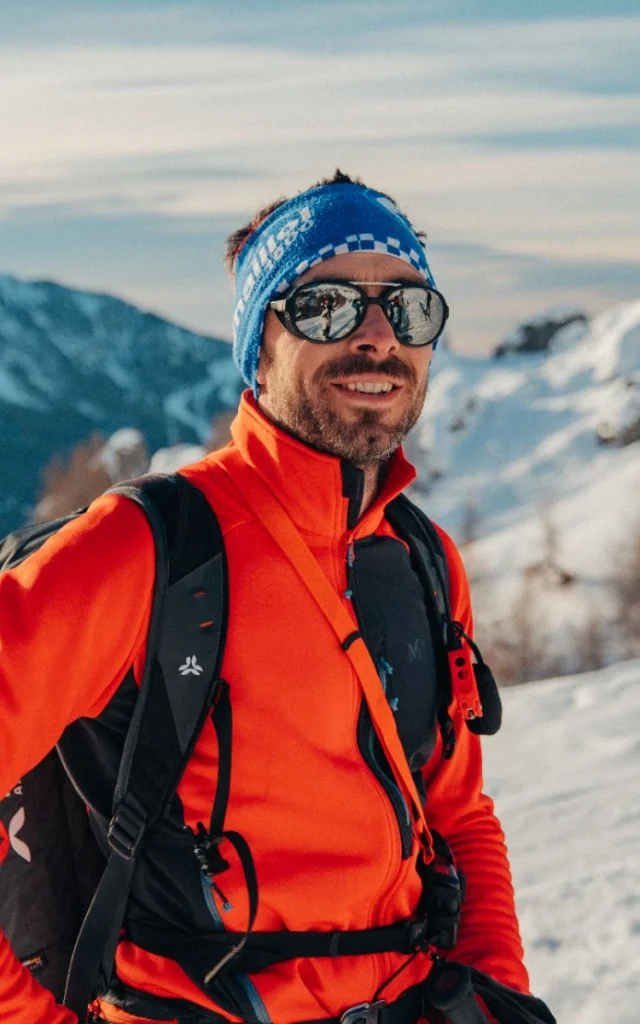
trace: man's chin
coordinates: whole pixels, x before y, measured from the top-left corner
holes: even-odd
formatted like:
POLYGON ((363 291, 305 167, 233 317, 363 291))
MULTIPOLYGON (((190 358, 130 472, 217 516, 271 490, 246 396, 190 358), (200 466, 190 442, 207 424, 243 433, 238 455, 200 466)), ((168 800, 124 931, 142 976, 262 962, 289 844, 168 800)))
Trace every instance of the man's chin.
POLYGON ((337 399, 336 394, 323 388, 311 397, 302 386, 295 394, 289 392, 287 403, 273 411, 278 422, 301 440, 322 451, 362 466, 385 462, 401 444, 419 415, 418 403, 403 402, 401 408, 395 408, 391 405, 379 408, 337 399))
POLYGON ((405 432, 398 427, 383 427, 378 418, 373 423, 369 416, 366 422, 361 421, 354 423, 334 422, 329 429, 325 430, 320 441, 320 446, 329 453, 345 459, 359 466, 378 464, 387 460, 404 440, 405 432))

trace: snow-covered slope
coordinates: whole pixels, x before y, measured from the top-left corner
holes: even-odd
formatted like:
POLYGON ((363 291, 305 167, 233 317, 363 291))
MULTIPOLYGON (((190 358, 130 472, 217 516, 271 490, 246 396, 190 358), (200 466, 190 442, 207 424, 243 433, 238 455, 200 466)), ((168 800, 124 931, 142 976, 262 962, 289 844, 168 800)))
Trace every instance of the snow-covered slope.
POLYGON ((425 413, 412 442, 412 451, 425 468, 425 482, 431 484, 429 503, 433 514, 454 530, 461 528, 467 504, 474 503, 479 532, 485 534, 522 518, 523 512, 580 490, 586 481, 618 463, 617 454, 604 449, 607 444, 631 442, 634 427, 640 426, 640 301, 610 309, 593 321, 589 330, 581 323, 571 324, 555 336, 550 352, 505 355, 500 359, 467 359, 446 351, 436 353, 425 413))
POLYGON ((625 655, 618 630, 620 613, 615 583, 633 537, 640 536, 640 301, 606 311, 588 326, 575 321, 554 337, 549 353, 509 354, 494 360, 468 360, 447 351, 437 353, 425 412, 409 445, 410 454, 423 469, 415 495, 428 512, 460 541, 475 540, 465 550, 481 632, 504 644, 513 640, 516 612, 529 616, 522 628, 537 634, 537 650, 529 655, 531 671, 538 676, 580 668, 579 650, 598 643, 603 662, 625 655), (597 638, 590 624, 596 624, 601 634, 597 638))
POLYGON ((484 741, 486 788, 493 797, 506 833, 514 877, 517 905, 533 990, 548 1001, 560 1024, 637 1024, 640 1014, 640 811, 639 807, 640 749, 636 726, 640 716, 640 661, 635 660, 585 675, 529 684, 503 691, 504 723, 500 734, 484 741))
POLYGON ((4 484, 0 502, 0 535, 20 522, 35 500, 40 470, 55 451, 63 452, 98 429, 106 436, 125 426, 140 429, 151 451, 172 442, 199 443, 207 440, 213 415, 236 403, 241 383, 231 359, 230 345, 216 339, 199 336, 112 297, 71 290, 49 282, 24 282, 0 275, 0 475, 4 484))

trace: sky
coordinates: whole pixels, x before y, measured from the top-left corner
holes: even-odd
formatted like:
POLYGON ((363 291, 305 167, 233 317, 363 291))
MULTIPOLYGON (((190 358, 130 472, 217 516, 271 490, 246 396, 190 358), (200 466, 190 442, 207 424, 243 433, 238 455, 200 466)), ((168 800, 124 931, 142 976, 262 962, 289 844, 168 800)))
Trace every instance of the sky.
POLYGON ((591 313, 640 294, 640 15, 635 0, 447 0, 312 0, 182 0, 178 2, 122 0, 0 0, 0 272, 111 292, 202 332, 229 338, 232 295, 221 259, 225 236, 273 198, 299 191, 338 167, 395 196, 417 227, 427 230, 431 268, 451 307, 450 342, 459 352, 487 352, 518 322, 547 308, 577 306, 591 313))

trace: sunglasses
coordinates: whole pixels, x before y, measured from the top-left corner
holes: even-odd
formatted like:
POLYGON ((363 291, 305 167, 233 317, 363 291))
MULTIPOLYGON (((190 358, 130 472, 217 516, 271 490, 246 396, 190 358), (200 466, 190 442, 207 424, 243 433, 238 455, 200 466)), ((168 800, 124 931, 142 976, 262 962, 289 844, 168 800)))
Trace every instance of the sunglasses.
POLYGON ((360 327, 371 304, 380 306, 398 341, 405 346, 420 347, 435 343, 443 330, 450 311, 444 298, 438 291, 425 285, 384 282, 354 282, 319 280, 296 286, 283 298, 271 301, 269 305, 285 328, 298 337, 319 344, 328 344, 340 341, 348 337, 360 327), (380 296, 371 297, 363 290, 362 285, 385 286, 380 296))

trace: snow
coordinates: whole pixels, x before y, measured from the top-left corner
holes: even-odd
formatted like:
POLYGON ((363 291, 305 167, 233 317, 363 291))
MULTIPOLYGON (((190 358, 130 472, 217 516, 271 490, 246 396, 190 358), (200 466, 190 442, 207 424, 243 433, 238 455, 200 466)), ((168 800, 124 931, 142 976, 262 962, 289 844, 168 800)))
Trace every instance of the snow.
POLYGON ((208 451, 204 446, 189 444, 177 444, 170 447, 160 449, 153 454, 148 471, 152 473, 172 473, 203 458, 208 451))
POLYGON ((120 480, 138 476, 147 471, 148 459, 144 438, 140 431, 130 427, 123 427, 113 434, 94 455, 90 465, 101 467, 115 484, 120 480))
POLYGON ((406 447, 420 474, 413 495, 428 514, 465 545, 464 558, 470 572, 479 639, 512 636, 515 610, 525 594, 539 643, 544 644, 547 662, 538 666, 540 675, 580 670, 580 655, 585 632, 593 621, 603 633, 602 657, 605 664, 627 655, 617 622, 620 614, 615 579, 625 548, 640 529, 640 301, 608 309, 588 326, 571 324, 554 339, 550 353, 512 354, 496 360, 465 359, 449 351, 436 352, 425 411, 406 447), (567 583, 546 566, 549 561, 574 578, 567 583))
POLYGON ((574 1024, 637 1024, 640 1001, 640 861, 638 854, 640 747, 636 726, 640 715, 640 660, 624 662, 593 673, 502 689, 505 722, 498 736, 484 740, 486 790, 493 796, 507 837, 514 878, 517 905, 533 992, 547 1001, 559 1021, 574 1024))
POLYGON ((567 466, 588 464, 599 450, 598 426, 603 421, 618 423, 622 401, 630 403, 623 420, 628 426, 640 386, 640 301, 615 307, 595 319, 588 331, 567 348, 561 344, 552 354, 512 355, 500 360, 466 359, 446 350, 436 353, 425 412, 409 445, 412 456, 439 479, 429 481, 429 508, 445 527, 455 527, 460 511, 470 495, 478 501, 483 535, 500 526, 513 510, 536 501, 546 485, 560 496, 563 489, 563 475, 567 466))
MULTIPOLYGON (((67 456, 73 447, 97 434, 107 436, 124 427, 137 427, 152 448, 177 442, 208 442, 212 420, 237 403, 242 381, 232 361, 232 346, 215 338, 197 335, 111 296, 73 290, 51 281, 22 282, 0 273, 0 422, 12 427, 1 440, 2 471, 10 499, 0 499, 0 536, 20 525, 37 501, 43 470, 55 451, 67 456), (28 422, 33 424, 33 437, 26 437, 28 422)), ((145 470, 149 460, 124 452, 107 451, 102 468, 112 480, 117 472, 130 476, 145 470)))
POLYGON ((164 411, 168 422, 175 425, 178 430, 185 426, 191 429, 202 442, 207 439, 211 431, 211 416, 198 408, 198 400, 201 395, 206 395, 208 388, 207 380, 188 389, 173 392, 164 399, 164 411))
POLYGON ((140 458, 140 473, 145 472, 146 454, 145 439, 140 431, 134 428, 122 428, 113 434, 99 451, 96 456, 97 460, 104 468, 112 480, 117 481, 123 466, 136 459, 140 458))
POLYGON ((8 373, 0 366, 0 399, 4 400, 13 405, 39 410, 42 408, 42 404, 22 387, 18 383, 12 374, 8 373))

